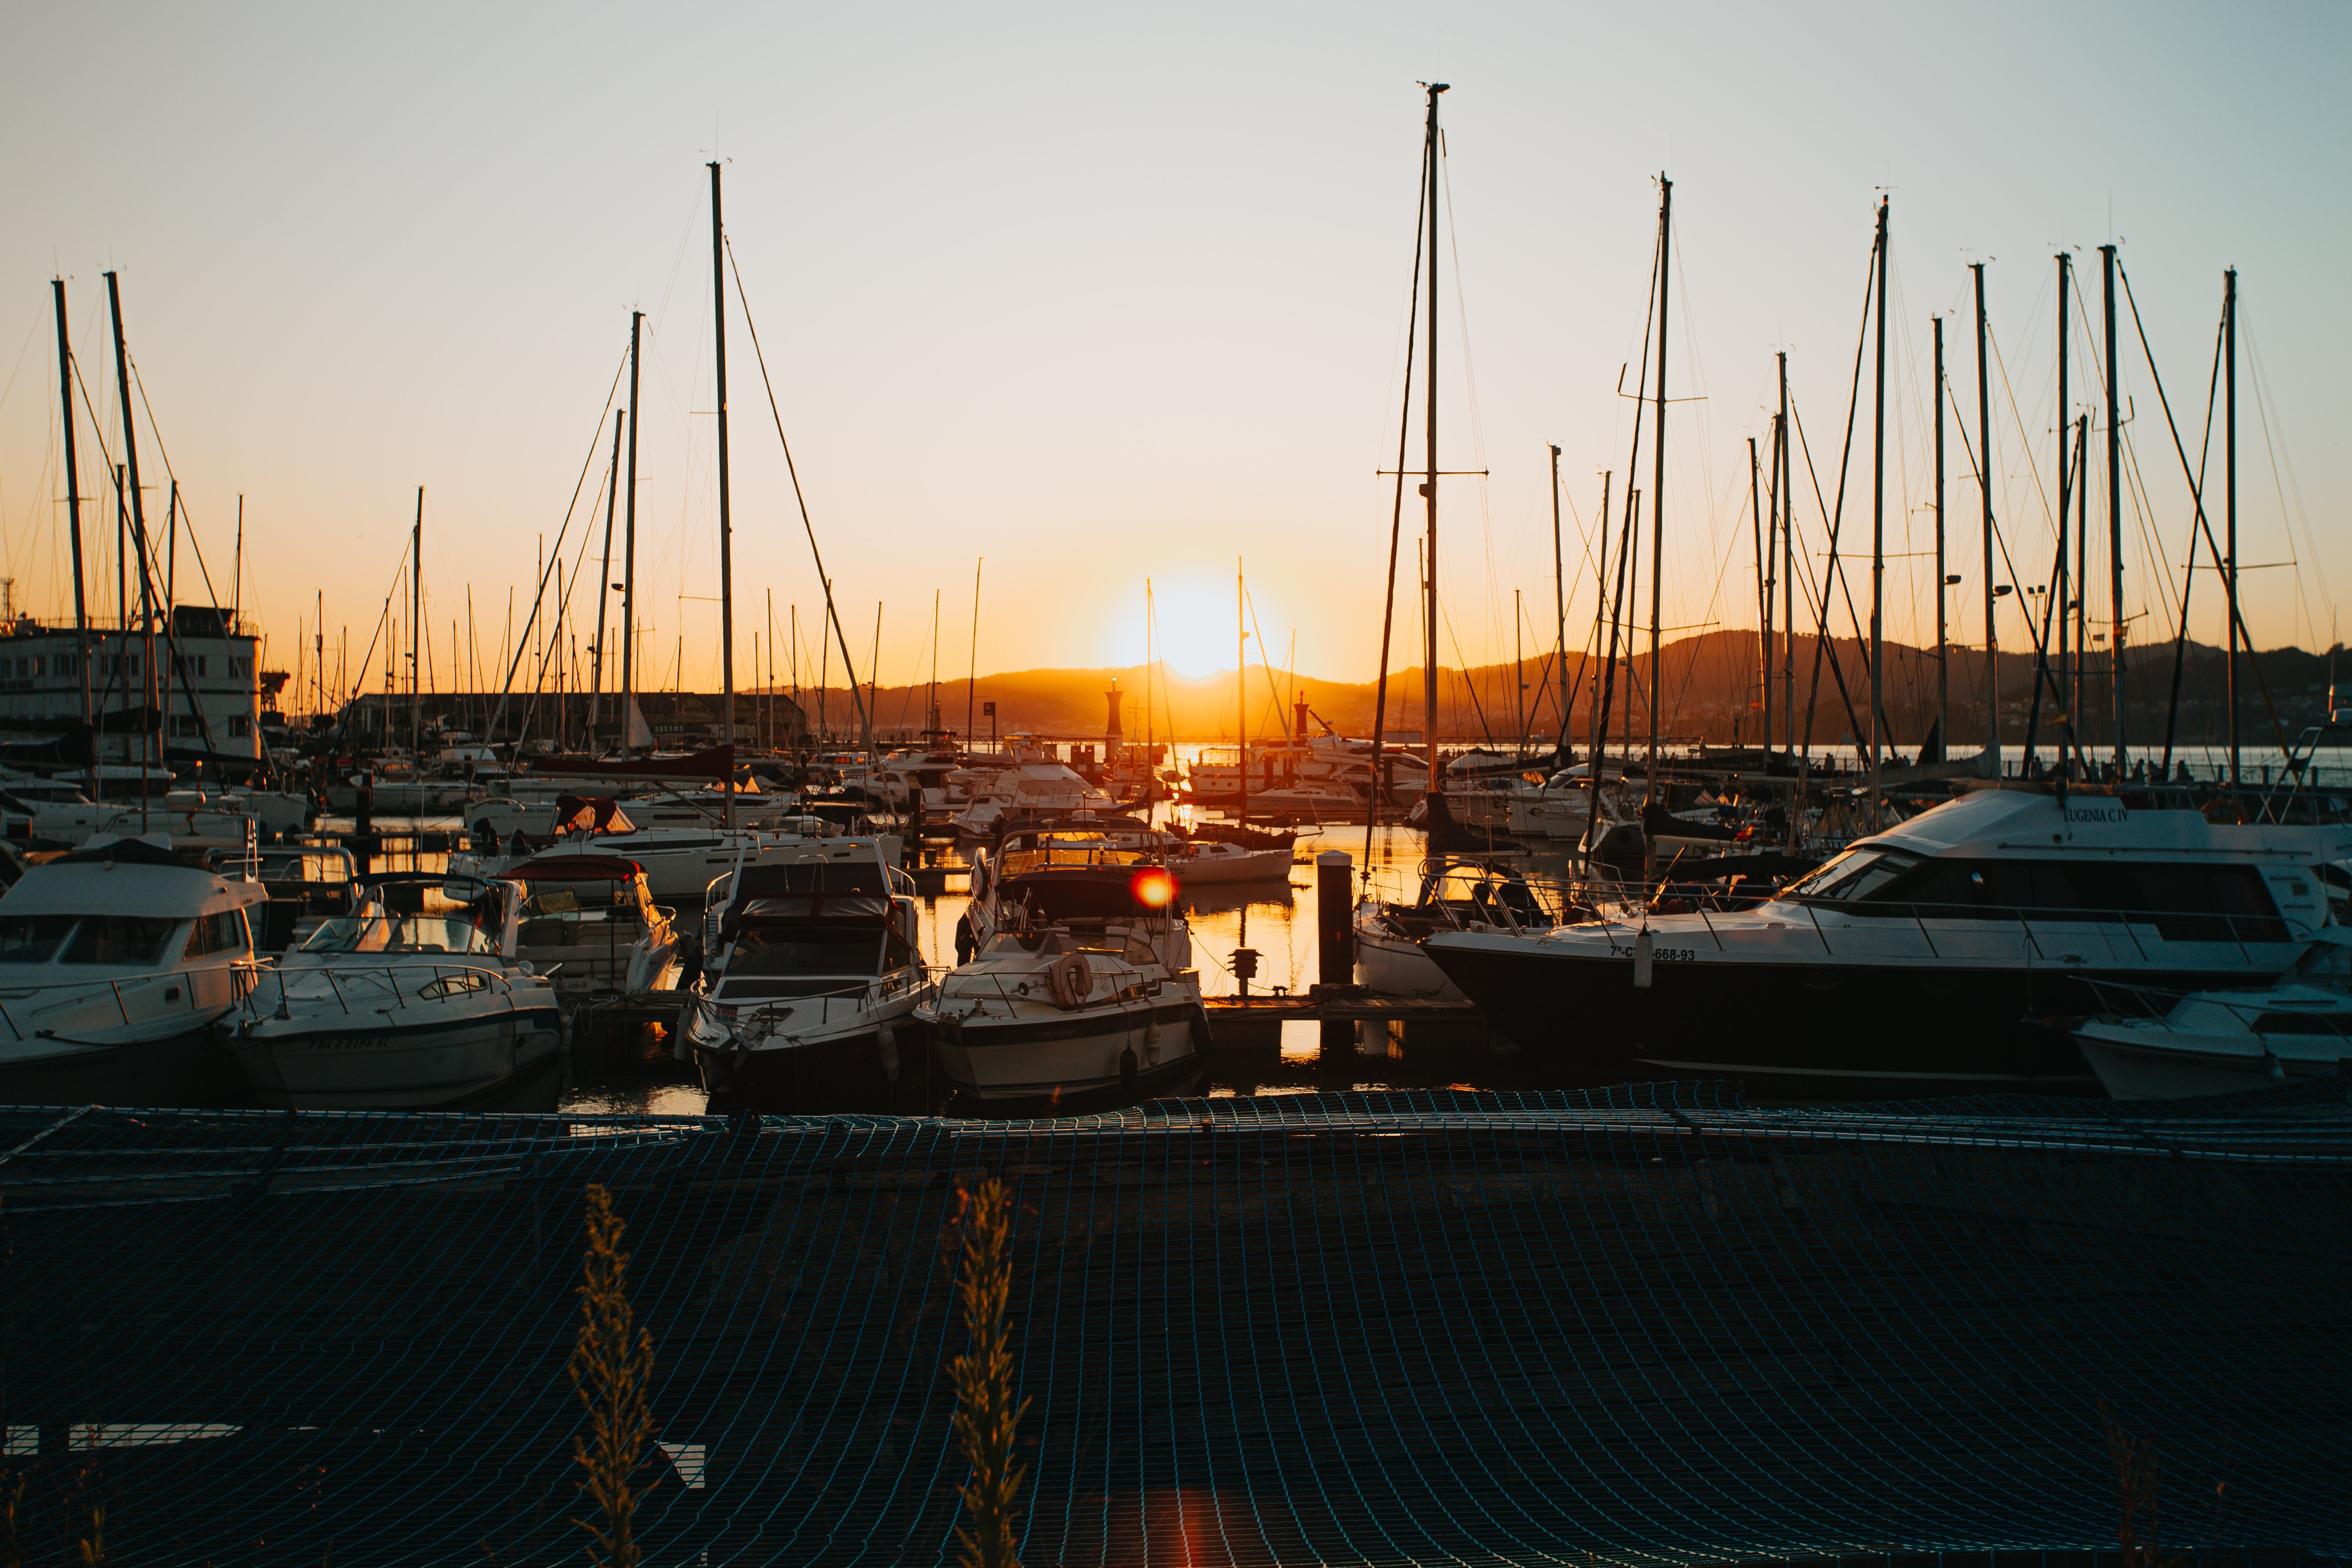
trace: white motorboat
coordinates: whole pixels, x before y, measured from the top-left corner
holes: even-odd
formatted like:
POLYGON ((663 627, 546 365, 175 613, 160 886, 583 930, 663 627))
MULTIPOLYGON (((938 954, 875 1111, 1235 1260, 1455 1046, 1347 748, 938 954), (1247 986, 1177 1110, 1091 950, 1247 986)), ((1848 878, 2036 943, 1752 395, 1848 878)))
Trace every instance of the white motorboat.
POLYGON ((239 1065, 265 1103, 304 1110, 433 1110, 479 1100, 552 1058, 562 1045, 562 1020, 554 984, 517 957, 524 888, 518 883, 412 873, 385 879, 368 889, 359 911, 330 918, 252 990, 242 1008, 232 1049, 239 1065))
POLYGON ((933 990, 919 946, 919 912, 911 879, 886 861, 877 840, 850 838, 807 846, 797 859, 745 867, 712 889, 714 908, 706 921, 707 952, 712 956, 682 1022, 676 1054, 695 1063, 715 1112, 736 1110, 788 1113, 869 1111, 928 1113, 937 1109, 929 1054, 913 1013, 933 990))
POLYGON ((1423 861, 1419 894, 1412 904, 1367 898, 1358 903, 1352 917, 1355 982, 1378 996, 1467 1001, 1433 960, 1422 943, 1438 931, 1545 929, 1558 922, 1559 912, 1518 871, 1476 858, 1441 858, 1423 861))
MULTIPOLYGON (((838 830, 815 816, 778 816, 773 826, 725 828, 711 825, 642 827, 611 798, 565 796, 558 808, 553 846, 532 853, 527 843, 519 853, 471 852, 451 857, 451 869, 467 874, 496 877, 547 858, 583 855, 624 858, 642 867, 654 899, 675 907, 700 908, 712 881, 740 865, 780 863, 798 858, 808 843, 835 836, 838 830)), ((888 856, 897 856, 900 841, 893 835, 880 841, 888 856)))
POLYGON ((1836 859, 1753 908, 1644 910, 1547 929, 1438 931, 1425 950, 1462 991, 1524 1049, 1555 1055, 1588 1082, 1676 1076, 1742 1078, 1755 1092, 1792 1097, 2086 1089, 2096 1081, 2072 1037, 2072 1022, 2100 1008, 2092 982, 2207 991, 2265 981, 2287 968, 2329 917, 2318 869, 2352 850, 2352 826, 2221 825, 2192 810, 2133 807, 2118 796, 1980 788, 1860 841, 1836 859))
POLYGON ((1181 886, 1287 879, 1293 865, 1293 852, 1287 848, 1255 848, 1216 840, 1193 841, 1166 851, 1166 863, 1181 886))
POLYGON ((266 900, 260 884, 193 867, 169 848, 145 839, 100 840, 26 872, 0 900, 0 1104, 220 1105, 235 1079, 218 1047, 223 1021, 253 984, 257 972, 247 913, 266 900))
POLYGON ((671 910, 655 904, 641 866, 614 856, 567 854, 543 856, 495 874, 498 879, 520 883, 525 888, 516 955, 552 980, 563 999, 674 988, 679 973, 678 943, 671 910))
POLYGON ((2231 1093, 2352 1070, 2352 981, 2346 970, 2352 954, 2352 930, 2333 924, 2315 932, 2311 946, 2275 983, 2263 987, 2180 994, 2134 987, 2123 998, 2137 1006, 2088 1019, 2074 1032, 2074 1040, 2111 1096, 2118 1100, 2179 1098, 2231 1093), (2170 1004, 2153 1015, 2146 1009, 2151 999, 2170 1004))
POLYGON ((1013 837, 989 857, 972 910, 980 952, 940 982, 938 998, 916 1011, 929 1027, 940 1067, 960 1090, 983 1100, 1054 1102, 1114 1089, 1131 1099, 1191 1078, 1209 1035, 1187 922, 1176 905, 1176 879, 1145 855, 1042 832, 1013 837))
POLYGON ((110 800, 99 803, 41 805, 35 808, 28 822, 32 837, 77 847, 97 837, 152 838, 167 835, 173 848, 201 850, 241 847, 260 838, 259 824, 242 809, 219 799, 175 791, 151 803, 110 800), (177 795, 179 804, 166 804, 177 795))
POLYGON ((1065 815, 1082 812, 1110 813, 1118 810, 1118 801, 1062 763, 1048 761, 1024 761, 972 782, 971 803, 952 818, 960 831, 977 837, 995 834, 1002 817, 1038 815, 1065 815))

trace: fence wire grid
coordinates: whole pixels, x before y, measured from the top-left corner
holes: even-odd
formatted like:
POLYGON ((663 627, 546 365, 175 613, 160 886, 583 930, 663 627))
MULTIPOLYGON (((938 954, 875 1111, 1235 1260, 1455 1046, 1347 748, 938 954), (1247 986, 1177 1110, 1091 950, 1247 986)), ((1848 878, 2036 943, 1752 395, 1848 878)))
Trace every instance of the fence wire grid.
POLYGON ((1017 1194, 1013 1324, 1023 1395, 1024 1561, 1039 1564, 1685 1563, 1942 1552, 2114 1551, 2123 1504, 2111 1438, 2155 1455, 2158 1541, 2167 1554, 2323 1558, 2352 1553, 2352 1110, 2329 1084, 2176 1104, 1980 1100, 1827 1110, 1750 1109, 1721 1085, 1523 1094, 1426 1092, 1170 1100, 1120 1114, 1042 1122, 0 1110, 0 1225, 6 1250, 0 1488, 24 1482, 16 1525, 25 1561, 60 1561, 102 1506, 112 1563, 488 1563, 580 1560, 579 1405, 563 1369, 578 1320, 584 1187, 603 1184, 626 1219, 633 1299, 654 1340, 656 1436, 639 1531, 650 1563, 929 1563, 951 1559, 963 1466, 951 1437, 958 1192, 997 1175, 1017 1194))

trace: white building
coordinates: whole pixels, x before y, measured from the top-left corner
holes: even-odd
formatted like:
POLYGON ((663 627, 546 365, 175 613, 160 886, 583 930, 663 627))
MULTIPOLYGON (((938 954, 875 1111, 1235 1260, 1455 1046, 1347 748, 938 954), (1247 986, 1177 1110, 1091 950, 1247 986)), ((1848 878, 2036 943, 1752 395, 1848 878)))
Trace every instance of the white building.
MULTIPOLYGON (((227 611, 182 605, 172 611, 172 634, 92 625, 89 633, 90 708, 99 715, 139 712, 159 705, 167 718, 166 735, 170 747, 259 758, 260 682, 257 667, 257 639, 245 625, 232 625, 227 611), (167 693, 150 689, 150 658, 155 672, 166 676, 167 693), (175 672, 169 661, 175 651, 180 663, 175 672)), ((0 719, 14 720, 9 731, 24 737, 24 720, 57 720, 62 727, 78 723, 83 711, 79 637, 71 624, 42 623, 24 616, 0 623, 0 719)), ((118 734, 103 722, 102 761, 137 761, 148 742, 137 734, 118 734)))

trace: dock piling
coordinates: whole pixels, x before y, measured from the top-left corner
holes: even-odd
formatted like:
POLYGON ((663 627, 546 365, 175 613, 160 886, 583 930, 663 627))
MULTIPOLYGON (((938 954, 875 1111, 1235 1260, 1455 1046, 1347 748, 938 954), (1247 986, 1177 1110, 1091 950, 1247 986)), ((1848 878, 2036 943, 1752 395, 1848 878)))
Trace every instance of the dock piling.
MULTIPOLYGON (((1347 986, 1352 983, 1352 908, 1353 868, 1351 856, 1342 849, 1322 850, 1316 858, 1318 977, 1324 986, 1347 986)), ((1352 1053, 1356 1026, 1351 1020, 1327 1019, 1321 1024, 1320 1048, 1326 1058, 1352 1053)))

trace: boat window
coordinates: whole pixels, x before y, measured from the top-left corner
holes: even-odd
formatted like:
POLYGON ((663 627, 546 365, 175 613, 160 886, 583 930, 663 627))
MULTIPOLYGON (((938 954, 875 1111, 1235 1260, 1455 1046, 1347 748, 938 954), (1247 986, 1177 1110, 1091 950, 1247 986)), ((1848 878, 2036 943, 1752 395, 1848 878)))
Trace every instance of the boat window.
POLYGON ((420 996, 430 998, 446 998, 487 990, 490 984, 489 977, 484 973, 467 970, 430 979, 418 989, 420 996))
POLYGON ((740 931, 726 967, 727 976, 864 976, 880 973, 884 945, 881 932, 871 928, 783 930, 753 926, 740 931))
POLYGON ((75 928, 79 917, 69 914, 17 915, 0 920, 0 963, 37 963, 48 962, 75 928))
POLYGON ((1928 915, 2009 919, 2019 911, 2078 911, 2086 915, 2124 916, 2155 928, 2164 940, 2212 942, 2290 940, 2258 869, 2252 866, 2068 860, 1936 858, 1883 895, 1928 915))
POLYGON ((110 915, 82 917, 79 928, 60 960, 68 963, 148 965, 158 962, 165 945, 181 922, 173 919, 110 915))
POLYGON ((249 955, 250 942, 243 910, 232 909, 198 918, 194 923, 183 952, 184 959, 226 954, 249 955))
POLYGON ((1784 891, 1782 896, 1854 901, 1869 899, 1900 876, 1920 864, 1920 857, 1901 851, 1874 847, 1850 849, 1784 891))
POLYGON ((2270 1012, 2260 1015, 2254 1021, 2254 1031, 2261 1034, 2342 1037, 2347 1031, 2345 1016, 2270 1012))
POLYGON ((488 933, 463 920, 432 916, 392 917, 335 917, 325 921, 299 951, 321 953, 436 952, 488 954, 496 950, 488 933))

